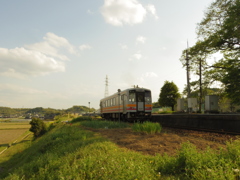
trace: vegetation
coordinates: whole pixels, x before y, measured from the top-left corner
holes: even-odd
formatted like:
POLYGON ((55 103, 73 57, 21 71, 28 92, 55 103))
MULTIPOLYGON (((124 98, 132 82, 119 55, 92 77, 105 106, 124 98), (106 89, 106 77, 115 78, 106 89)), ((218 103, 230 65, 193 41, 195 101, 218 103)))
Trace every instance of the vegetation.
POLYGON ((44 121, 38 118, 33 118, 30 123, 31 125, 30 131, 34 133, 34 137, 36 138, 40 136, 41 136, 47 132, 47 127, 45 123, 43 122, 44 121))
MULTIPOLYGON (((190 69, 193 72, 197 75, 199 75, 199 64, 202 64, 201 70, 204 70, 202 79, 203 79, 202 85, 203 89, 211 86, 215 82, 220 82, 222 85, 221 91, 226 97, 230 99, 232 104, 240 105, 240 88, 239 84, 240 64, 239 56, 240 42, 240 19, 239 15, 240 7, 240 0, 215 0, 209 7, 205 14, 204 18, 198 25, 197 30, 198 40, 195 45, 190 48, 183 51, 182 55, 181 60, 184 66, 186 65, 186 54, 188 54, 190 69), (221 54, 220 58, 215 60, 215 61, 211 66, 207 62, 207 58, 216 53, 221 54)), ((195 84, 200 84, 200 77, 198 82, 197 80, 195 84)))
POLYGON ((19 118, 21 117, 30 119, 34 117, 40 118, 44 118, 46 120, 50 120, 57 119, 65 115, 69 116, 83 114, 89 112, 93 112, 97 111, 93 108, 89 109, 88 107, 84 106, 74 106, 71 108, 69 108, 65 110, 64 109, 60 110, 61 109, 45 108, 40 107, 32 108, 14 108, 4 107, 0 107, 0 117, 9 118, 19 118))
POLYGON ((17 179, 99 179, 174 179, 236 179, 240 178, 240 140, 227 143, 227 149, 216 152, 209 148, 205 151, 199 152, 194 145, 188 142, 183 144, 178 151, 176 156, 160 155, 152 156, 148 156, 135 152, 120 148, 106 139, 95 134, 93 132, 82 129, 79 124, 83 125, 85 121, 79 121, 72 124, 66 124, 60 123, 53 129, 43 136, 39 138, 30 144, 28 141, 18 144, 16 149, 8 149, 16 154, 10 158, 4 158, 0 160, 1 173, 0 178, 8 180, 17 179))
POLYGON ((160 124, 159 123, 145 122, 143 123, 134 123, 134 125, 132 127, 133 131, 140 132, 142 132, 146 134, 151 134, 160 133, 162 128, 160 124))
POLYGON ((110 121, 100 120, 96 118, 87 117, 87 116, 85 117, 81 117, 75 118, 71 121, 72 123, 81 122, 80 124, 85 127, 96 128, 103 128, 107 129, 118 128, 125 128, 130 126, 126 123, 120 122, 116 122, 110 121))
POLYGON ((158 99, 159 105, 164 106, 168 106, 172 107, 172 111, 174 111, 174 107, 177 103, 177 99, 180 97, 180 93, 177 91, 179 91, 178 88, 173 82, 165 81, 165 82, 162 88, 161 87, 161 91, 159 95, 159 101, 158 99))

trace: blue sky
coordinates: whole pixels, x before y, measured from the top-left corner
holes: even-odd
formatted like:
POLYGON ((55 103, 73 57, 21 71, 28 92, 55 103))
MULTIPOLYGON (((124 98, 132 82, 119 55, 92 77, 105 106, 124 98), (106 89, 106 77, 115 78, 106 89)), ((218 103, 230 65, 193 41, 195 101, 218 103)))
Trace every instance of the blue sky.
POLYGON ((43 0, 39 1, 35 0, 0 0, 0 77, 0 106, 15 108, 33 108, 38 107, 64 109, 77 105, 83 105, 88 106, 89 101, 92 108, 98 108, 100 99, 104 97, 105 89, 105 79, 107 74, 109 81, 108 91, 111 95, 119 89, 126 89, 136 85, 152 90, 153 102, 157 101, 161 88, 166 80, 175 82, 181 93, 186 83, 186 72, 179 60, 182 52, 187 46, 187 39, 191 47, 196 41, 196 26, 202 19, 206 9, 211 4, 212 0, 181 0, 171 0, 167 1, 161 0, 68 0, 43 0))

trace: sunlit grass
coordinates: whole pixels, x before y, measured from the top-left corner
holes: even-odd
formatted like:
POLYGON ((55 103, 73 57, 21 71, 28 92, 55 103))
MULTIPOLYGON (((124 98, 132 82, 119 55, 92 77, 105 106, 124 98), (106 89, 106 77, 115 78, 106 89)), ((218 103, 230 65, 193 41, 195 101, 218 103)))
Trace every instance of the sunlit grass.
POLYGON ((160 124, 159 123, 145 122, 143 123, 136 123, 132 126, 132 130, 136 132, 142 132, 146 134, 151 134, 160 133, 162 128, 160 124))

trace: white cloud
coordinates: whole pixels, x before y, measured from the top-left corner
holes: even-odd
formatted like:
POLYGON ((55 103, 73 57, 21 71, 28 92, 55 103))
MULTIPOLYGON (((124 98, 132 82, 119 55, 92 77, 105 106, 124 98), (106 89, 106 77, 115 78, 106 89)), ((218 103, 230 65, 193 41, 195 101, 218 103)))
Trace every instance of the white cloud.
POLYGON ((140 43, 144 44, 146 40, 146 37, 140 36, 138 36, 136 40, 138 44, 139 43, 140 43))
POLYGON ((49 32, 49 34, 48 32, 44 38, 49 44, 58 48, 61 48, 62 47, 68 50, 68 52, 72 54, 76 54, 76 50, 74 46, 69 43, 68 40, 63 37, 58 36, 53 33, 49 32))
POLYGON ((44 75, 53 72, 61 72, 65 71, 65 67, 63 63, 56 60, 40 52, 36 51, 28 50, 24 48, 18 48, 12 49, 0 48, 0 75, 11 77, 20 78, 24 78, 27 76, 31 76, 44 75))
POLYGON ((82 44, 84 45, 79 46, 79 48, 81 51, 86 50, 88 50, 92 48, 91 46, 87 44, 82 44))
POLYGON ((29 50, 34 51, 35 51, 45 54, 45 55, 60 59, 61 60, 69 60, 68 57, 62 54, 61 54, 57 51, 60 51, 55 47, 50 44, 48 43, 50 42, 44 41, 42 42, 29 45, 25 45, 24 47, 29 50))
POLYGON ((147 5, 146 9, 154 16, 156 20, 160 18, 157 16, 156 10, 154 5, 150 4, 148 5, 147 5))
POLYGON ((146 9, 136 0, 105 0, 104 3, 103 7, 101 8, 101 12, 106 22, 115 26, 121 26, 125 24, 131 25, 141 23, 143 22, 144 18, 146 15, 146 9))
POLYGON ((65 72, 65 65, 61 60, 70 60, 63 52, 67 51, 68 53, 73 54, 77 54, 77 51, 75 47, 69 43, 67 39, 58 36, 54 34, 49 32, 44 38, 44 41, 37 43, 29 45, 25 45, 24 47, 18 48, 19 47, 12 49, 0 48, 0 76, 4 76, 18 78, 25 78, 29 76, 35 76, 44 75, 55 72, 65 72))

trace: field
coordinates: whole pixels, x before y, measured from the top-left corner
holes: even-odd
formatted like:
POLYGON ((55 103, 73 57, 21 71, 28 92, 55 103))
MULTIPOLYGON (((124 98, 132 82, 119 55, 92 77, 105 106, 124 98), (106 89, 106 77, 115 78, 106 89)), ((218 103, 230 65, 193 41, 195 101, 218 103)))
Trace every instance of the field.
POLYGON ((204 151, 208 147, 217 150, 221 148, 226 148, 226 141, 234 140, 238 137, 231 135, 224 135, 212 133, 201 132, 186 130, 179 130, 167 128, 163 128, 162 133, 152 134, 154 135, 148 135, 141 133, 133 132, 131 128, 113 129, 104 129, 84 128, 97 133, 107 138, 116 144, 120 147, 139 152, 146 155, 154 155, 159 154, 164 155, 165 153, 169 155, 176 155, 176 151, 180 149, 182 143, 189 142, 196 146, 199 151, 204 151))
POLYGON ((21 138, 23 138, 26 133, 26 136, 28 131, 30 127, 30 126, 29 122, 3 122, 5 123, 0 123, 0 152, 11 144, 21 140, 21 138))

